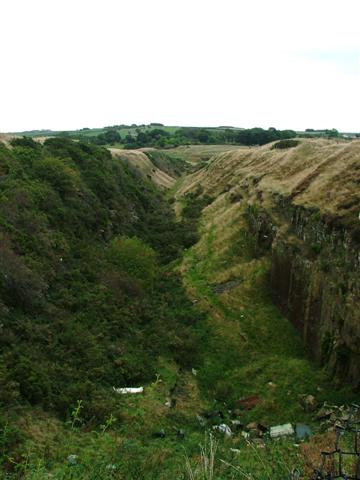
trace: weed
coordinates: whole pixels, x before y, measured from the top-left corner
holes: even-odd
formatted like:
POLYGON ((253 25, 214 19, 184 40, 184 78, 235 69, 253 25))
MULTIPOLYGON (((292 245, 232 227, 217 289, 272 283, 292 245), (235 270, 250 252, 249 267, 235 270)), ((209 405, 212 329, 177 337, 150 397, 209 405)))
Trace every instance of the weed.
POLYGON ((83 419, 81 417, 81 412, 83 409, 83 401, 81 400, 77 400, 77 404, 76 405, 71 412, 71 429, 73 430, 77 427, 83 423, 83 419))

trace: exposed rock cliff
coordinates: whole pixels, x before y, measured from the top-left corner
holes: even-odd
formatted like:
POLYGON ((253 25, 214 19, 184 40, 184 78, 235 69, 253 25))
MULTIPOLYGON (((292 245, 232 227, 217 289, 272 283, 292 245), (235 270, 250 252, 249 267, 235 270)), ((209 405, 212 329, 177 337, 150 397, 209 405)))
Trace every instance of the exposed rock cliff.
POLYGON ((238 204, 244 211, 255 246, 255 255, 272 255, 271 284, 274 300, 299 330, 313 357, 325 365, 338 379, 350 381, 354 386, 360 386, 360 222, 360 142, 314 141, 301 141, 299 146, 281 151, 267 146, 229 152, 215 157, 209 165, 186 180, 179 191, 179 196, 200 188, 213 197, 223 195, 227 197, 230 205, 238 204))

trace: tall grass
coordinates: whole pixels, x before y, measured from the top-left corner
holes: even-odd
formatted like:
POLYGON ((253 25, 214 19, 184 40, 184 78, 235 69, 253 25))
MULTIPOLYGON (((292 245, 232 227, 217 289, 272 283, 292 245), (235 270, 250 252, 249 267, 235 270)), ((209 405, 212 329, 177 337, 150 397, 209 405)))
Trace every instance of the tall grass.
POLYGON ((218 447, 218 443, 211 433, 207 436, 205 436, 205 440, 204 445, 200 445, 200 461, 198 465, 194 466, 193 467, 188 456, 185 457, 186 463, 186 469, 189 480, 215 480, 215 463, 216 455, 218 447))

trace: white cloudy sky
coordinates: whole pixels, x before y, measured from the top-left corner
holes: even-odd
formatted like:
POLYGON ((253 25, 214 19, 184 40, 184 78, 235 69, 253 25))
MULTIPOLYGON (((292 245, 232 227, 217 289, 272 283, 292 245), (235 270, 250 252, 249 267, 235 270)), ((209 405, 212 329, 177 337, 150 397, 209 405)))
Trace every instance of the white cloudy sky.
POLYGON ((231 125, 243 127, 310 128, 337 128, 343 131, 360 131, 360 0, 352 0, 160 0, 1 0, 0 45, 1 75, 0 132, 42 128, 67 129, 118 124, 160 122, 171 125, 231 125))

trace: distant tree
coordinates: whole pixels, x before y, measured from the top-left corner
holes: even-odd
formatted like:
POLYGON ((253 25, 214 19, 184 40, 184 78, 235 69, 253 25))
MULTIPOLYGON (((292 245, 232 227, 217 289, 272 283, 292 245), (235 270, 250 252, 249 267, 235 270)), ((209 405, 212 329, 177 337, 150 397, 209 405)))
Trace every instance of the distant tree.
POLYGON ((104 138, 105 136, 106 143, 113 144, 121 141, 121 137, 119 133, 116 129, 108 129, 104 134, 104 138))
POLYGON ((328 137, 333 138, 339 137, 339 133, 337 129, 334 128, 330 130, 325 130, 325 133, 328 137))
POLYGON ((22 138, 13 138, 10 143, 11 143, 12 146, 17 146, 30 148, 34 149, 38 149, 40 148, 40 144, 39 143, 35 141, 30 137, 23 136, 22 138))

